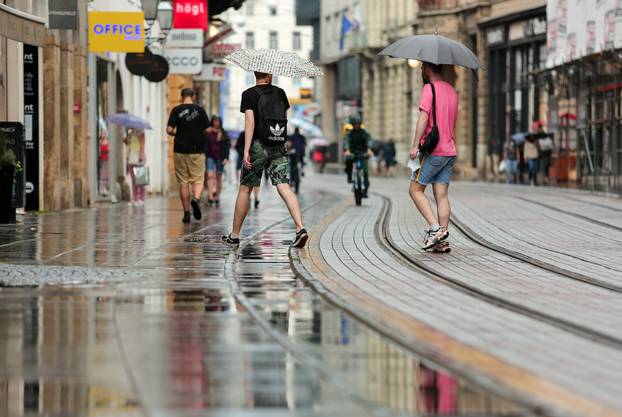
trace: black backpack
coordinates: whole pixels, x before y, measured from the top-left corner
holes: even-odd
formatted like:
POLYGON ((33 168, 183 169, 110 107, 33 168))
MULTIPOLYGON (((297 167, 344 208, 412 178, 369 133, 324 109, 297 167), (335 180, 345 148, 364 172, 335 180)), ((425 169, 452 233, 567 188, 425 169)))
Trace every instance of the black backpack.
POLYGON ((432 104, 433 126, 431 130, 425 138, 425 142, 420 145, 420 150, 423 155, 430 155, 434 150, 438 144, 439 140, 439 133, 437 125, 436 114, 436 96, 434 84, 430 83, 431 88, 433 97, 432 104))
POLYGON ((266 91, 257 86, 253 88, 260 96, 258 103, 258 117, 255 118, 256 129, 255 130, 260 140, 267 144, 284 144, 287 137, 287 118, 286 114, 287 110, 285 104, 277 93, 276 87, 266 91))

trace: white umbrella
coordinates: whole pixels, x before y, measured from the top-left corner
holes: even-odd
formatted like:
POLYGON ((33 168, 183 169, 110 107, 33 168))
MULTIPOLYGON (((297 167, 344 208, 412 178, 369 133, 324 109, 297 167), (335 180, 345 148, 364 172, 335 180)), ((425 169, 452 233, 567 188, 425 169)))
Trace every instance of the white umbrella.
POLYGON ((309 78, 324 75, 320 68, 310 61, 299 56, 293 52, 283 51, 271 49, 260 49, 256 50, 244 49, 240 49, 225 57, 226 60, 248 71, 253 71, 267 73, 276 76, 282 76, 292 78, 309 78))
POLYGON ((289 118, 288 124, 292 126, 297 127, 303 131, 303 133, 316 137, 324 137, 324 133, 320 127, 312 123, 301 118, 295 117, 289 118))

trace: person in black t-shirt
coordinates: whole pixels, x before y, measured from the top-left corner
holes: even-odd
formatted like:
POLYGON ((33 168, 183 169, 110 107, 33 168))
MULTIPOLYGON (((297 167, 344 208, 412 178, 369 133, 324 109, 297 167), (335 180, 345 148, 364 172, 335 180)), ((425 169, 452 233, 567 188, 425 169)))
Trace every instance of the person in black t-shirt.
POLYGON ((205 134, 210 128, 209 119, 205 111, 201 106, 194 104, 195 92, 189 88, 184 88, 181 93, 183 103, 173 108, 170 114, 167 126, 167 134, 175 136, 174 145, 174 156, 175 174, 180 186, 180 196, 184 211, 183 223, 190 223, 190 206, 196 220, 201 220, 200 198, 203 190, 205 170, 205 158, 206 138, 205 134), (192 200, 190 200, 190 185, 192 189, 192 200))
MULTIPOLYGON (((292 246, 300 248, 304 247, 309 237, 307 232, 303 226, 301 212, 296 196, 292 191, 289 185, 289 161, 284 142, 268 143, 261 140, 262 136, 258 130, 259 104, 261 95, 276 94, 286 109, 290 107, 285 92, 278 87, 272 85, 272 74, 255 72, 256 86, 243 92, 240 111, 245 114, 245 140, 243 154, 243 165, 239 190, 234 215, 232 232, 227 236, 223 236, 223 242, 234 247, 239 246, 239 235, 244 221, 249 209, 251 195, 253 188, 260 185, 263 172, 267 171, 272 183, 287 206, 296 226, 296 234, 292 246)), ((267 123, 263 119, 262 124, 267 123)), ((277 123, 276 129, 280 129, 277 123)), ((274 101, 273 97, 269 98, 274 101)), ((274 129, 271 125, 270 129, 274 129)))

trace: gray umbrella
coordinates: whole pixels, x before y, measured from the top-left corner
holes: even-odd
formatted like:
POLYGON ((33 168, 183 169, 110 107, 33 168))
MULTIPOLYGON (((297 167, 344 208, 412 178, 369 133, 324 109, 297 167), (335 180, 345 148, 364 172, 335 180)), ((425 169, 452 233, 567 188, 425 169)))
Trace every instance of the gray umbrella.
POLYGON ((473 69, 475 70, 482 67, 480 62, 476 55, 468 48, 460 43, 437 34, 430 35, 419 35, 403 38, 393 43, 381 51, 378 55, 384 55, 396 58, 414 59, 435 64, 457 65, 473 69))

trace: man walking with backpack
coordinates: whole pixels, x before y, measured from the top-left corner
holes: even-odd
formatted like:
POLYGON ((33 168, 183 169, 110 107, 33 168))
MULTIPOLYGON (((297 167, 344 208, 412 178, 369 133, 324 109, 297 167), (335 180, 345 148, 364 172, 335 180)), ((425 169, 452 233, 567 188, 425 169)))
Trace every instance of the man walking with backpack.
POLYGON ((246 90, 242 95, 240 111, 245 114, 245 140, 243 154, 243 162, 239 192, 237 197, 234 215, 232 232, 227 236, 223 236, 222 241, 233 248, 239 246, 240 241, 239 237, 242 226, 249 209, 251 194, 254 188, 260 185, 263 172, 266 171, 272 183, 285 203, 291 215, 296 227, 296 234, 292 246, 303 249, 309 237, 303 225, 301 213, 297 198, 290 188, 289 183, 289 162, 286 149, 287 125, 287 118, 286 114, 289 104, 286 94, 281 88, 272 85, 272 75, 255 71, 256 82, 255 86, 246 90))
POLYGON ((442 79, 442 66, 424 62, 421 68, 424 87, 421 95, 419 108, 420 112, 410 154, 411 160, 421 157, 421 167, 412 174, 410 189, 410 195, 419 211, 427 222, 429 227, 424 238, 423 249, 430 249, 447 239, 449 235, 448 228, 451 210, 448 195, 449 185, 456 156, 456 149, 454 132, 458 109, 458 99, 457 94, 453 87, 442 79), (425 194, 425 189, 428 184, 432 184, 437 208, 436 216, 433 211, 430 202, 425 194))
POLYGON ((204 109, 200 106, 194 103, 195 93, 191 88, 184 88, 181 92, 182 103, 171 110, 167 126, 167 134, 175 136, 174 147, 174 161, 176 178, 180 186, 180 196, 184 212, 183 223, 190 223, 190 207, 192 208, 194 218, 199 221, 202 217, 200 206, 200 199, 203 191, 205 168, 205 155, 206 139, 205 135, 210 126, 210 121, 204 109))

